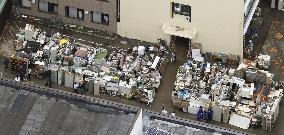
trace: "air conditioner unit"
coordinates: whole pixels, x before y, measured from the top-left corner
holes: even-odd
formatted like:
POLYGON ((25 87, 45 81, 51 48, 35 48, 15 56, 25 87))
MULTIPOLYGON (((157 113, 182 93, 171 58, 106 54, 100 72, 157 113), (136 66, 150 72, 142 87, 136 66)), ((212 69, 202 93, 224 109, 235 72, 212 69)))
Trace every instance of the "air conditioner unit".
POLYGON ((32 0, 32 3, 35 4, 36 2, 36 0, 32 0))
POLYGON ((85 11, 85 14, 88 14, 89 12, 90 11, 85 11))

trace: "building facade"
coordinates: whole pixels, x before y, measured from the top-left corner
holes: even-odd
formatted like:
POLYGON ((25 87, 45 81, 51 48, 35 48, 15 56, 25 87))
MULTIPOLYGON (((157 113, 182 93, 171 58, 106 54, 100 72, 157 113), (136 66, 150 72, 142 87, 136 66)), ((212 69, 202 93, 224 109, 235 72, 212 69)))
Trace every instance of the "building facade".
POLYGON ((111 32, 115 34, 117 30, 116 15, 116 1, 110 0, 20 0, 19 5, 20 5, 19 12, 22 14, 45 18, 56 18, 65 23, 81 25, 92 28, 111 32))
POLYGON ((216 52, 216 51, 228 54, 236 54, 242 56, 243 48, 243 34, 244 12, 244 1, 228 0, 217 0, 213 1, 205 0, 154 0, 156 1, 148 0, 120 0, 120 22, 118 22, 118 34, 132 38, 136 38, 152 42, 157 42, 158 37, 165 39, 168 43, 171 39, 171 36, 180 36, 191 39, 191 43, 201 43, 204 51, 216 52))
POLYGON ((1 37, 4 31, 5 26, 9 17, 11 11, 11 7, 12 5, 10 0, 0 0, 0 35, 1 37))
POLYGON ((62 22, 81 25, 118 34, 123 37, 131 38, 155 43, 158 42, 158 38, 162 38, 169 43, 173 37, 182 37, 188 39, 192 43, 201 43, 204 52, 221 52, 227 54, 233 54, 242 56, 243 52, 243 42, 245 11, 244 6, 246 1, 226 0, 219 0, 212 2, 208 0, 135 0, 20 0, 20 12, 23 14, 46 18, 57 18, 62 20, 62 22))

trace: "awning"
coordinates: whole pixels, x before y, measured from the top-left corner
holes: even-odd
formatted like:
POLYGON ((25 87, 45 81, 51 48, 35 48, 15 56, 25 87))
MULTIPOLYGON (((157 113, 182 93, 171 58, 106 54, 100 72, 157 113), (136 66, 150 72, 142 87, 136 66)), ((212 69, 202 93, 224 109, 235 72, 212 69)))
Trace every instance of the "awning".
POLYGON ((192 29, 186 28, 182 26, 170 24, 168 23, 164 23, 162 27, 162 31, 167 34, 181 37, 192 39, 194 39, 196 35, 196 29, 192 29))

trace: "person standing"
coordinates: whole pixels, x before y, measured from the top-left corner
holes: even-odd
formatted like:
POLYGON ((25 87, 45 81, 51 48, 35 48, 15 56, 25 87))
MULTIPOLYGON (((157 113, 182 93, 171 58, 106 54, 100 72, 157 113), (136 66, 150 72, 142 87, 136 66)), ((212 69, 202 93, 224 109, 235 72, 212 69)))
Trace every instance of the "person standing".
POLYGON ((28 72, 28 80, 31 80, 32 71, 29 67, 28 72))
POLYGON ((20 79, 19 75, 16 75, 15 80, 17 83, 18 81, 19 83, 20 79))
POLYGON ((48 77, 47 82, 45 84, 46 88, 47 86, 51 88, 52 88, 51 82, 52 84, 51 79, 51 77, 48 77))
POLYGON ((82 96, 83 93, 83 89, 84 90, 83 84, 79 83, 78 88, 78 90, 82 96))
POLYGON ((201 121, 203 118, 203 112, 204 114, 202 106, 200 106, 198 111, 197 114, 197 121, 201 121))
POLYGON ((176 52, 174 50, 174 57, 173 55, 174 59, 174 62, 176 62, 176 52))
POLYGON ((172 54, 172 62, 175 63, 176 61, 176 54, 175 50, 172 54))
POLYGON ((163 107, 161 111, 163 115, 164 114, 167 114, 167 110, 166 112, 165 107, 163 107))
POLYGON ((210 107, 209 106, 208 113, 208 121, 212 121, 213 113, 213 109, 210 107))
POLYGON ((5 67, 5 72, 7 70, 9 63, 9 62, 8 58, 5 57, 3 61, 3 63, 5 67))
POLYGON ((171 114, 172 116, 176 116, 175 112, 174 110, 171 114))
POLYGON ((78 91, 79 83, 75 82, 74 85, 73 90, 74 88, 74 93, 76 93, 77 95, 78 91))
POLYGON ((25 73, 24 74, 24 69, 23 65, 20 65, 19 70, 20 81, 23 82, 24 81, 24 77, 25 73))

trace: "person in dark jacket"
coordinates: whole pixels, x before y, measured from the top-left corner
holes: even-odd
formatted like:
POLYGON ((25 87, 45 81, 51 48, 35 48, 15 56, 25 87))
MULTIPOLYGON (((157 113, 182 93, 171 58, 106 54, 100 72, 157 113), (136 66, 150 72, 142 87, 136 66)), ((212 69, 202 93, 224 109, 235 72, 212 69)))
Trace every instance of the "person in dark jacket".
POLYGON ((208 121, 211 121, 213 117, 213 110, 214 109, 210 108, 208 110, 208 121))
POLYGON ((51 81, 51 77, 48 77, 46 84, 45 82, 45 87, 47 87, 47 86, 51 88, 52 88, 51 81))
POLYGON ((19 76, 22 83, 24 80, 25 71, 24 73, 24 67, 25 66, 21 65, 19 67, 18 73, 19 71, 19 76))
POLYGON ((9 62, 8 58, 5 57, 3 61, 3 65, 5 66, 5 72, 7 70, 9 63, 9 62))
POLYGON ((197 119, 197 121, 201 121, 203 118, 203 114, 204 112, 202 106, 200 106, 198 111, 196 115, 197 119))
POLYGON ((46 74, 47 78, 48 78, 46 84, 45 82, 45 86, 50 86, 48 87, 52 88, 51 81, 52 83, 51 78, 51 70, 48 70, 46 74))

